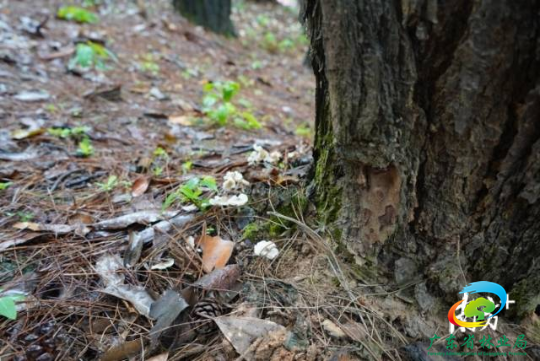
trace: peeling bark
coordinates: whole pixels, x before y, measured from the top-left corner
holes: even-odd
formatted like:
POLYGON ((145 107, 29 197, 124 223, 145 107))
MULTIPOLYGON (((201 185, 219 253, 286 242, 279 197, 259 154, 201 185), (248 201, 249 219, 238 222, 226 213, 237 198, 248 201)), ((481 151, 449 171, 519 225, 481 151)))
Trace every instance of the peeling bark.
POLYGON ((439 2, 435 0, 308 0, 304 7, 312 44, 313 65, 317 83, 317 101, 314 184, 316 202, 321 212, 339 231, 339 238, 367 274, 376 275, 377 279, 397 279, 405 260, 412 260, 428 288, 454 296, 467 282, 485 280, 500 283, 516 298, 519 316, 533 312, 540 300, 540 62, 538 2, 504 0, 439 2))

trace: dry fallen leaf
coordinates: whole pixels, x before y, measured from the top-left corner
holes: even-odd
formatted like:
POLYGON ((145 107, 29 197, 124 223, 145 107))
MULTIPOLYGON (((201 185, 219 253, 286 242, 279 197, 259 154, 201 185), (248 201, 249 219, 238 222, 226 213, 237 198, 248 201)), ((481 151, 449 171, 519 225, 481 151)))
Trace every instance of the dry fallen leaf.
POLYGON ((194 286, 199 287, 205 290, 216 291, 214 290, 226 291, 231 290, 237 281, 240 276, 241 272, 239 265, 233 264, 220 269, 216 269, 209 274, 204 276, 195 283, 194 286))
POLYGON ((140 339, 136 339, 131 341, 127 341, 121 344, 112 347, 103 354, 100 361, 119 361, 140 354, 144 347, 144 342, 142 338, 140 339))
POLYGON ((263 337, 272 332, 281 331, 286 331, 285 327, 274 322, 266 320, 250 317, 221 316, 214 319, 214 320, 223 334, 239 354, 243 354, 257 338, 263 337))
POLYGON ((101 291, 110 295, 129 301, 137 310, 141 314, 147 317, 151 317, 149 312, 154 301, 143 286, 128 285, 124 283, 125 276, 116 272, 123 267, 123 260, 117 255, 113 255, 105 254, 96 261, 95 269, 105 286, 101 291))
POLYGON ((152 328, 150 332, 151 343, 152 347, 156 345, 162 333, 170 328, 170 327, 177 318, 189 305, 185 299, 178 293, 172 290, 167 290, 160 298, 152 304, 150 311, 150 316, 157 321, 152 328))
POLYGON ((42 128, 38 128, 36 129, 20 129, 14 130, 11 134, 11 138, 16 140, 20 140, 32 137, 46 133, 46 129, 42 128))
POLYGON ((179 116, 173 115, 171 117, 170 115, 168 119, 172 124, 176 124, 185 126, 189 126, 193 125, 190 116, 183 115, 179 116))
POLYGON ((357 342, 362 342, 369 338, 369 332, 364 324, 359 323, 351 321, 343 323, 339 326, 347 336, 351 339, 357 342))
POLYGON ((0 242, 0 251, 2 251, 11 247, 23 244, 36 238, 43 235, 42 233, 33 232, 29 232, 24 234, 19 237, 14 238, 9 236, 9 240, 7 235, 0 233, 0 239, 8 239, 8 240, 0 242))
POLYGON ((146 176, 139 176, 133 183, 131 194, 134 197, 138 197, 145 193, 149 186, 150 182, 150 178, 146 176))
POLYGON ((160 262, 151 266, 151 270, 164 270, 174 265, 175 262, 173 258, 167 258, 165 259, 164 259, 160 262))
POLYGON ((213 237, 206 235, 202 235, 197 244, 202 248, 203 253, 202 258, 202 263, 203 269, 206 273, 210 273, 215 269, 223 268, 231 257, 234 246, 233 242, 225 240, 218 236, 213 237))
POLYGON ((330 336, 337 339, 341 339, 346 338, 346 334, 337 324, 332 321, 328 319, 327 319, 322 322, 322 326, 329 336, 330 336))
POLYGON ((56 224, 50 224, 30 222, 18 222, 13 225, 14 228, 21 230, 31 230, 37 232, 50 232, 59 235, 67 234, 75 231, 79 234, 84 235, 91 231, 90 229, 84 226, 78 225, 56 224))
POLYGON ((94 224, 94 228, 98 230, 114 230, 123 229, 133 224, 149 224, 154 223, 158 221, 169 219, 176 216, 179 213, 176 211, 169 211, 163 212, 159 210, 145 210, 128 214, 107 220, 102 221, 98 223, 94 224))
POLYGON ((129 242, 128 246, 125 251, 124 256, 124 266, 127 268, 133 267, 139 260, 142 252, 143 244, 143 239, 135 232, 129 232, 129 242))
POLYGON ((160 354, 147 359, 147 361, 167 361, 169 356, 169 353, 167 352, 160 354))
POLYGON ((154 240, 154 246, 159 246, 164 243, 171 239, 165 235, 172 230, 170 229, 182 229, 187 223, 191 221, 194 217, 193 215, 178 215, 173 218, 159 222, 150 227, 147 228, 140 232, 137 232, 135 236, 141 239, 143 243, 147 243, 154 240))

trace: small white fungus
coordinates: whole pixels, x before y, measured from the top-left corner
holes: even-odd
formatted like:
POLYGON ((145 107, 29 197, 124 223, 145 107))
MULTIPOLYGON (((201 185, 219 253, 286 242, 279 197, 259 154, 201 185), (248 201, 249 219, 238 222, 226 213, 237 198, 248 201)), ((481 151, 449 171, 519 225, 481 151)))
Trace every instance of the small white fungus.
POLYGON ((278 257, 279 253, 279 249, 277 248, 276 244, 270 241, 260 241, 255 245, 254 250, 254 254, 257 256, 265 257, 269 259, 269 260, 273 260, 278 257))

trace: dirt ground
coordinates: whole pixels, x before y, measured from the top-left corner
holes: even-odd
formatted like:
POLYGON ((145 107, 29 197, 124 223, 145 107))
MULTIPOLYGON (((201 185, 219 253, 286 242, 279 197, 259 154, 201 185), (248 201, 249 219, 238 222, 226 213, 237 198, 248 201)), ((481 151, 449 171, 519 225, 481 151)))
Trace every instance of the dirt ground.
POLYGON ((314 211, 308 200, 314 113, 314 80, 311 69, 303 65, 308 43, 297 20, 297 9, 238 0, 232 9, 237 38, 225 38, 205 31, 175 14, 169 1, 79 1, 100 17, 97 23, 79 23, 56 18, 58 9, 72 1, 0 1, 0 299, 11 293, 19 296, 15 320, 0 316, 0 360, 320 360, 425 359, 420 342, 441 330, 414 312, 403 296, 355 281, 347 261, 338 257, 322 226, 306 218, 314 211), (217 124, 204 99, 216 89, 219 101, 235 105, 225 124, 217 124), (107 52, 88 68, 76 63, 85 48, 107 52), (231 102, 219 98, 227 85, 235 88, 231 102))

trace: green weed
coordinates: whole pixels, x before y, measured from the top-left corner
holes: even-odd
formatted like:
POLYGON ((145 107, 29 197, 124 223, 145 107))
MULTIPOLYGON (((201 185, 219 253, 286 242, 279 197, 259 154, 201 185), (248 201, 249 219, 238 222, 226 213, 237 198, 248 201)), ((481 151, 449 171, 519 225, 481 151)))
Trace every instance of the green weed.
POLYGON ((111 59, 117 61, 116 56, 112 52, 102 45, 94 42, 88 41, 89 42, 77 44, 75 53, 68 63, 68 69, 72 70, 78 67, 84 69, 90 69, 94 68, 98 70, 107 70, 106 62, 111 59))
POLYGON ((261 128, 261 124, 257 120, 253 114, 248 111, 239 111, 233 103, 233 98, 237 95, 240 90, 240 84, 233 81, 228 81, 224 82, 218 82, 206 83, 203 88, 204 96, 202 102, 203 113, 215 124, 219 126, 226 126, 231 120, 235 126, 248 130, 261 128))
POLYGON ((13 183, 11 182, 0 182, 0 191, 5 190, 10 187, 13 183))
POLYGON ((115 189, 118 185, 119 184, 117 175, 110 175, 105 183, 96 183, 96 184, 101 191, 106 192, 110 192, 115 189))
POLYGON ((164 210, 168 209, 174 202, 179 201, 183 203, 189 202, 194 204, 200 209, 205 209, 209 206, 209 202, 207 198, 203 198, 202 195, 207 191, 217 192, 217 186, 215 178, 208 176, 201 179, 196 177, 191 179, 178 188, 173 192, 168 195, 163 203, 162 208, 164 210))
POLYGON ((93 155, 94 154, 94 150, 93 146, 89 137, 85 136, 79 143, 78 145, 77 154, 78 155, 82 157, 89 157, 93 155))
POLYGON ((97 23, 99 20, 98 16, 94 13, 83 8, 75 6, 63 6, 59 8, 57 13, 57 17, 64 20, 73 21, 80 23, 97 23))

